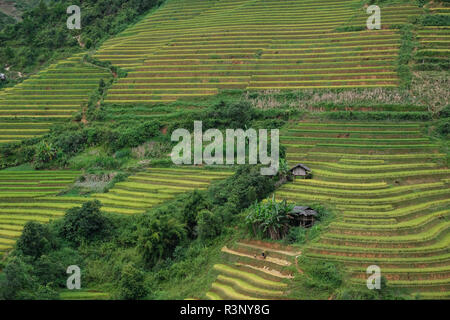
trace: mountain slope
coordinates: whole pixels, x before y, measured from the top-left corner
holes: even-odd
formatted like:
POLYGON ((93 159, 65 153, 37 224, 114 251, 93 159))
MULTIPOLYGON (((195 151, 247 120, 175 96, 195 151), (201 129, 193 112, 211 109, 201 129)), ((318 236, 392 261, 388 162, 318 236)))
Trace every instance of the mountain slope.
POLYGON ((382 31, 338 31, 342 27, 357 23, 360 30, 365 29, 365 20, 357 7, 358 2, 351 0, 341 1, 329 0, 318 3, 314 1, 264 1, 260 0, 184 1, 168 1, 162 8, 119 36, 106 42, 96 55, 98 59, 110 61, 117 65, 131 70, 128 77, 118 82, 109 92, 107 101, 115 103, 157 103, 173 101, 180 98, 197 97, 216 94, 218 90, 234 88, 247 89, 353 88, 358 87, 394 87, 398 85, 398 77, 395 66, 400 44, 398 31, 388 29, 389 24, 405 23, 408 17, 420 14, 422 9, 411 5, 402 5, 386 9, 383 13, 387 16, 382 31))
POLYGON ((340 213, 338 219, 333 222, 317 244, 313 244, 304 252, 307 257, 343 262, 349 269, 357 283, 365 283, 367 266, 378 265, 391 285, 405 287, 416 293, 432 297, 448 297, 450 289, 449 221, 450 185, 450 171, 445 164, 446 155, 441 153, 438 146, 422 135, 422 123, 344 123, 299 122, 287 128, 281 138, 287 148, 287 158, 292 165, 301 162, 313 169, 313 180, 298 179, 281 187, 276 193, 277 197, 298 203, 320 202, 335 206, 340 213))

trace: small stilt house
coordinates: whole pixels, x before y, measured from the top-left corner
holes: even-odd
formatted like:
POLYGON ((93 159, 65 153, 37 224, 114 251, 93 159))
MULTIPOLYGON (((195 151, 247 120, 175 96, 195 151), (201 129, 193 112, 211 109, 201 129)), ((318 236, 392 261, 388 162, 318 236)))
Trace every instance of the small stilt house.
POLYGON ((313 209, 309 207, 305 206, 295 206, 289 215, 293 220, 292 223, 297 226, 302 226, 300 227, 308 228, 313 226, 316 220, 318 213, 313 209))
POLYGON ((299 177, 307 178, 310 177, 312 170, 308 167, 300 163, 293 167, 290 171, 294 178, 299 177))

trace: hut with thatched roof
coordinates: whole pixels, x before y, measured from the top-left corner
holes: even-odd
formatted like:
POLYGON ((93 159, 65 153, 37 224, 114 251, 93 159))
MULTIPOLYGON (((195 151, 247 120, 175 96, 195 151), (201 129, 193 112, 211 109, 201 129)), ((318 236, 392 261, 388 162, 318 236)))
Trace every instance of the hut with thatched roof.
POLYGON ((298 177, 309 178, 311 175, 312 171, 310 168, 303 164, 299 163, 291 169, 290 170, 291 173, 294 178, 298 177))
POLYGON ((315 210, 307 206, 295 206, 289 214, 289 215, 292 220, 292 224, 306 228, 312 227, 314 224, 317 218, 318 214, 315 210))

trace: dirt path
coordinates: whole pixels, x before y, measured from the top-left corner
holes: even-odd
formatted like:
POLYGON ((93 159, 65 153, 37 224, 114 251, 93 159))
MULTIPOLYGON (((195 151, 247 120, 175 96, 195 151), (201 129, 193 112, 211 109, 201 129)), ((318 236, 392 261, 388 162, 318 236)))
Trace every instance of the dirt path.
POLYGON ((301 251, 289 251, 272 248, 269 244, 266 246, 260 246, 256 244, 249 242, 243 242, 240 244, 242 244, 249 247, 262 250, 262 251, 267 250, 268 250, 285 255, 290 256, 297 256, 301 254, 301 251))
MULTIPOLYGON (((281 266, 288 266, 292 264, 289 261, 281 259, 270 257, 269 256, 265 259, 263 260, 268 261, 274 263, 281 266)), ((223 250, 221 251, 231 254, 246 257, 253 259, 257 259, 255 257, 255 255, 247 254, 240 252, 232 250, 226 247, 225 247, 221 249, 223 250)))

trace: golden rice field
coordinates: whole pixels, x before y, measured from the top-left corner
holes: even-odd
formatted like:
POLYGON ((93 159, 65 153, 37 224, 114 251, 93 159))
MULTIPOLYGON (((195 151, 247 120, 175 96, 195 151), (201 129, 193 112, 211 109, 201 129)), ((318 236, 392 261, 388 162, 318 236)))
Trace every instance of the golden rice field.
POLYGON ((323 203, 335 207, 339 214, 337 219, 329 227, 318 243, 310 245, 304 254, 309 257, 341 262, 347 266, 356 283, 365 284, 366 268, 370 265, 379 265, 390 285, 408 288, 426 298, 449 297, 450 287, 449 223, 450 213, 450 170, 446 166, 446 155, 441 153, 438 146, 423 134, 423 123, 349 123, 299 122, 286 128, 280 138, 287 147, 287 156, 290 164, 303 163, 313 169, 313 179, 298 179, 281 187, 276 193, 276 197, 299 203, 323 203))

